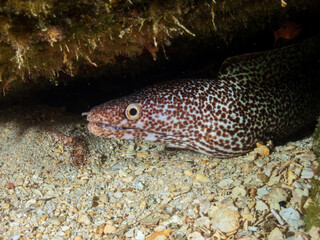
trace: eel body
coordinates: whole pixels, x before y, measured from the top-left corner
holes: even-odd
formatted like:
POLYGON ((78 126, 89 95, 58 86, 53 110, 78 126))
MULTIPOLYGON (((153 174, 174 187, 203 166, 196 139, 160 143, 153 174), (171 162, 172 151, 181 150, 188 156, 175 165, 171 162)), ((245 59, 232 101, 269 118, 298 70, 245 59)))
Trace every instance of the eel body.
POLYGON ((318 56, 320 42, 318 37, 287 47, 232 57, 224 61, 216 79, 193 79, 175 80, 157 84, 146 88, 137 93, 107 102, 92 109, 87 114, 88 128, 93 134, 109 138, 146 140, 162 143, 169 147, 190 149, 199 152, 221 158, 227 158, 241 155, 251 150, 257 141, 281 138, 288 135, 314 121, 319 113, 320 105, 320 93, 319 74, 314 74, 309 64, 318 56))

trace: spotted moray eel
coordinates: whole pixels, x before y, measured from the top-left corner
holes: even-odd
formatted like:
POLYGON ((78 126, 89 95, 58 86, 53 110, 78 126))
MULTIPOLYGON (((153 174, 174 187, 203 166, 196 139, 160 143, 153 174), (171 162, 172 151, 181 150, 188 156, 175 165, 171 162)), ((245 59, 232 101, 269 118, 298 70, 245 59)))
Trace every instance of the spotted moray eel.
POLYGON ((217 78, 213 80, 203 79, 187 79, 164 82, 146 88, 137 93, 107 102, 94 108, 87 113, 88 128, 92 134, 109 138, 126 139, 136 139, 164 143, 167 147, 190 149, 202 153, 221 158, 227 158, 242 155, 253 149, 257 141, 264 141, 271 138, 275 139, 284 137, 315 120, 319 113, 320 101, 320 78, 315 76, 308 65, 311 59, 319 52, 320 38, 316 37, 287 47, 232 57, 224 61, 217 78))

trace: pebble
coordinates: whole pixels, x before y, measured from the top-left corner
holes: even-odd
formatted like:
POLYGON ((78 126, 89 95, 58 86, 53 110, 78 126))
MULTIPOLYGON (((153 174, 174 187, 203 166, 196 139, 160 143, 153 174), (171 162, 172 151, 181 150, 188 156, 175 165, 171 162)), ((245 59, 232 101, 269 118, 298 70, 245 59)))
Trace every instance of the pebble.
POLYGON ((116 232, 117 228, 115 226, 107 224, 106 226, 105 224, 104 231, 105 234, 110 234, 116 232))
POLYGON ((184 173, 186 176, 192 176, 193 174, 192 170, 185 170, 184 173))
POLYGON ((246 196, 247 193, 244 187, 245 186, 237 186, 233 188, 232 191, 231 196, 232 194, 232 198, 236 198, 240 196, 246 196))
POLYGON ((85 223, 83 224, 87 225, 91 224, 91 221, 88 215, 89 214, 80 214, 78 218, 78 222, 81 223, 85 223))
POLYGON ((258 172, 257 177, 261 182, 265 183, 269 181, 269 177, 265 174, 263 173, 259 173, 258 172))
POLYGON ((269 209, 269 208, 266 203, 265 203, 261 200, 257 200, 256 203, 255 207, 257 211, 265 211, 269 209))
POLYGON ((242 165, 242 170, 243 174, 247 174, 253 171, 254 171, 255 164, 251 162, 247 162, 243 164, 242 165))
POLYGON ((70 231, 72 230, 68 229, 64 231, 64 232, 67 237, 70 237, 72 232, 70 231))
POLYGON ((137 152, 136 154, 138 158, 147 158, 149 154, 148 152, 137 152))
POLYGON ((156 231, 146 238, 146 240, 167 240, 170 235, 172 232, 172 230, 166 229, 165 229, 161 231, 156 231))
POLYGON ((209 228, 210 224, 210 219, 207 217, 201 217, 197 219, 196 219, 194 223, 194 227, 197 227, 204 228, 202 227, 209 228))
POLYGON ((208 177, 203 174, 201 174, 197 173, 195 177, 195 180, 200 183, 203 183, 207 181, 208 179, 208 177))
POLYGON ((115 192, 113 196, 118 199, 122 197, 122 193, 120 191, 116 191, 118 192, 115 192))
POLYGON ((303 169, 301 174, 301 178, 304 179, 312 178, 314 175, 314 173, 311 168, 306 168, 304 169, 303 169))
POLYGON ((298 229, 303 223, 301 219, 300 221, 300 215, 298 211, 290 207, 291 208, 284 208, 280 211, 280 215, 284 220, 286 222, 292 227, 295 229, 298 229))
POLYGON ((56 217, 51 218, 49 219, 51 224, 58 226, 62 225, 61 224, 61 221, 56 217))
POLYGON ((136 233, 135 240, 145 240, 145 235, 142 231, 138 230, 136 233))
POLYGON ((248 208, 244 208, 241 213, 241 216, 245 219, 249 221, 251 221, 255 218, 254 217, 248 208))
POLYGON ((320 227, 314 226, 308 231, 310 232, 308 232, 311 238, 311 240, 315 240, 320 239, 320 227))
POLYGON ((82 240, 82 237, 78 235, 74 237, 73 240, 82 240))
POLYGON ((268 186, 272 186, 278 183, 279 183, 280 179, 280 176, 274 176, 270 177, 269 181, 267 183, 268 186))
POLYGON ((7 188, 10 189, 14 189, 15 187, 14 183, 9 182, 8 184, 7 182, 7 188))
POLYGON ((271 231, 269 237, 268 235, 268 240, 283 240, 283 234, 277 226, 276 228, 275 228, 271 231))
POLYGON ((7 210, 6 209, 10 208, 10 204, 8 203, 3 203, 1 207, 3 210, 7 210))
POLYGON ((260 187, 257 191, 257 195, 260 196, 264 196, 268 194, 269 192, 269 190, 265 187, 261 188, 260 187))
POLYGON ((212 220, 211 222, 213 226, 217 228, 221 231, 225 233, 231 232, 236 230, 239 228, 240 224, 240 215, 237 211, 226 208, 222 209, 217 208, 219 209, 214 209, 213 211, 209 212, 209 216, 213 219, 212 220))
POLYGON ((23 179, 19 177, 20 178, 17 178, 15 182, 14 181, 15 186, 22 186, 23 184, 23 179))
POLYGON ((277 202, 286 201, 288 197, 288 196, 287 192, 283 189, 278 187, 273 187, 269 195, 269 202, 277 202))
POLYGON ((235 182, 230 178, 226 179, 224 179, 218 183, 218 186, 222 188, 226 187, 232 183, 235 182))
POLYGON ((270 155, 270 151, 268 147, 264 145, 260 145, 262 146, 259 146, 256 148, 254 150, 255 153, 261 156, 268 156, 270 155))
POLYGON ((36 234, 36 238, 39 238, 37 239, 42 238, 42 234, 43 235, 41 232, 37 232, 36 234))
POLYGON ((298 178, 297 174, 296 174, 292 171, 288 171, 288 184, 290 187, 293 183, 295 179, 296 180, 298 178))

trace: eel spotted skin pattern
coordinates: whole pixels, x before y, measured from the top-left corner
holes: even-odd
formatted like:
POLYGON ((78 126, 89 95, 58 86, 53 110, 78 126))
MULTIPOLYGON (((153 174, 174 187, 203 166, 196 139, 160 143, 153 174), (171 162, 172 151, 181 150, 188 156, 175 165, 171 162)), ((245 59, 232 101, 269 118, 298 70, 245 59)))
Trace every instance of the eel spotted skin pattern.
POLYGON ((285 137, 315 121, 320 111, 320 77, 314 70, 319 70, 319 55, 320 37, 318 36, 287 47, 261 52, 241 55, 229 58, 223 62, 218 77, 214 79, 187 79, 164 82, 146 88, 137 93, 107 102, 92 109, 87 114, 88 128, 91 133, 108 138, 127 139, 136 139, 164 143, 167 147, 190 149, 202 153, 221 158, 235 157, 246 153, 253 149, 256 142, 285 137), (317 63, 318 67, 311 67, 313 63, 317 63))

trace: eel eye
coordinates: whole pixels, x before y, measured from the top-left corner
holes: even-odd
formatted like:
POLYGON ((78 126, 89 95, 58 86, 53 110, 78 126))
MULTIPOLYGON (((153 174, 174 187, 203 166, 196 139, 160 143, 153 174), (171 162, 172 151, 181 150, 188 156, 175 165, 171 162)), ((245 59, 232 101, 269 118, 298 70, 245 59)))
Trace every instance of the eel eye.
POLYGON ((139 104, 135 103, 128 105, 125 111, 125 116, 130 120, 135 120, 140 116, 141 112, 141 108, 139 104))

